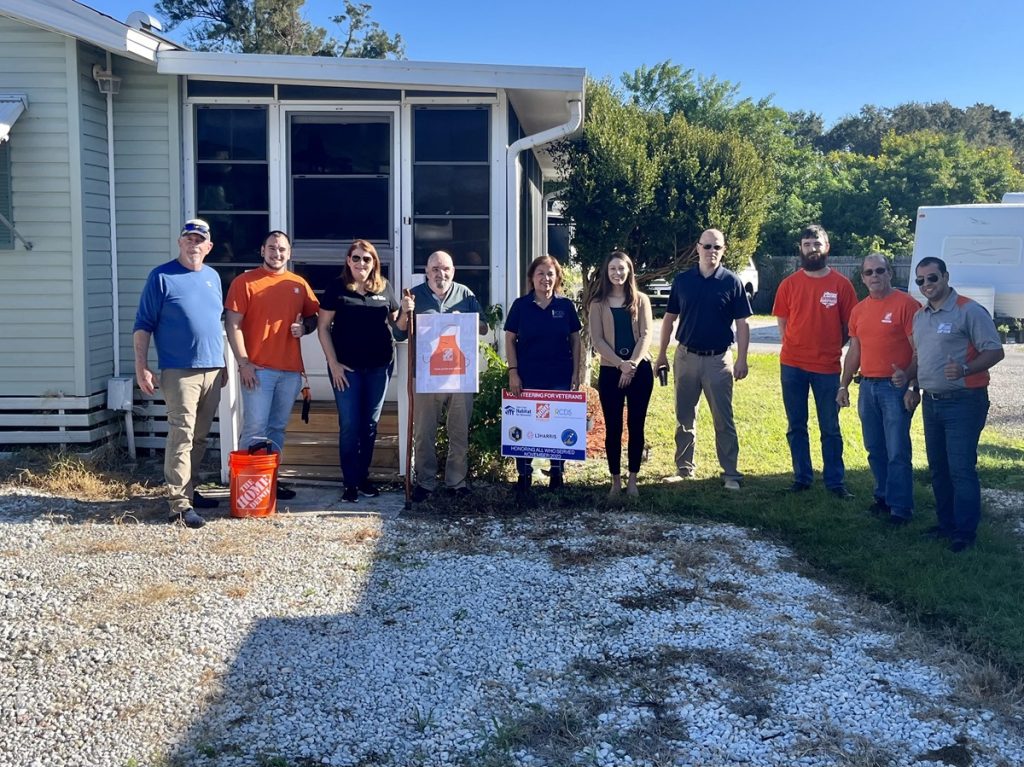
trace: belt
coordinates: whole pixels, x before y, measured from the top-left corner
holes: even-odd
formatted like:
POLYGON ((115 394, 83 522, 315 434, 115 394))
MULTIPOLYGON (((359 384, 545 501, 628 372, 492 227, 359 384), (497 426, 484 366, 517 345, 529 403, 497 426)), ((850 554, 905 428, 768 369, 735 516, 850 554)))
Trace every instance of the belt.
POLYGON ((975 392, 984 392, 986 387, 974 387, 948 391, 938 392, 924 391, 922 395, 934 400, 947 400, 963 398, 973 396, 975 392))
POLYGON ((724 355, 729 349, 729 347, 718 350, 699 350, 688 347, 684 345, 679 346, 688 353, 696 356, 707 357, 724 355))
POLYGON ((891 382, 891 377, 877 377, 861 376, 860 379, 861 381, 876 382, 891 382))

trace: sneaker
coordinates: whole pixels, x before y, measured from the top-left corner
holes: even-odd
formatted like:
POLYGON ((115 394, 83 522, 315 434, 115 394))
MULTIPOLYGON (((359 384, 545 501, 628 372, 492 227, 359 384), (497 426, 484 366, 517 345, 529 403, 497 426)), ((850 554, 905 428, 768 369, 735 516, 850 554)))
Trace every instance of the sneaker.
POLYGON ((276 489, 276 498, 279 500, 290 500, 295 498, 297 494, 291 487, 282 483, 278 482, 276 489))
POLYGON ((411 499, 413 502, 420 503, 425 501, 431 496, 431 491, 420 485, 415 485, 411 494, 411 499))
POLYGON ((732 479, 728 479, 724 481, 724 488, 731 491, 739 491, 741 488, 739 481, 732 479))
POLYGON ((349 503, 358 503, 359 493, 358 487, 352 487, 346 487, 342 495, 342 501, 349 503))
POLYGON ((191 529, 197 529, 203 527, 206 523, 205 519, 201 516, 193 509, 190 508, 185 511, 169 515, 169 523, 173 524, 182 523, 187 527, 191 529))
POLYGON ((694 478, 694 474, 691 472, 681 472, 664 478, 664 482, 669 483, 679 483, 694 478))
POLYGON ((960 539, 954 539, 949 546, 950 551, 954 553, 960 553, 974 546, 974 540, 960 539))
POLYGON ((358 492, 365 497, 378 497, 381 493, 372 482, 368 480, 364 480, 358 487, 358 492))
POLYGON ((203 509, 211 509, 219 507, 219 500, 203 496, 199 491, 194 491, 192 500, 194 508, 203 509))
POLYGON ((792 493, 797 493, 806 491, 810 489, 811 485, 806 483, 795 481, 787 488, 787 492, 792 493))
POLYGON ((854 498, 854 495, 843 485, 839 485, 839 486, 828 488, 828 492, 841 500, 850 500, 854 498))
POLYGON ((875 498, 872 504, 868 507, 867 511, 873 515, 884 517, 891 515, 891 510, 887 503, 883 500, 875 498))

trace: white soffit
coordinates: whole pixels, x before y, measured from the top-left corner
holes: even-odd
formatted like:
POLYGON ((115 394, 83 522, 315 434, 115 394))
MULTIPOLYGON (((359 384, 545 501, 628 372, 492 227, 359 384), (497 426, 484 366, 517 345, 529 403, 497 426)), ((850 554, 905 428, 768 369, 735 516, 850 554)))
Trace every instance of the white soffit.
POLYGON ((24 95, 16 94, 0 94, 0 144, 8 140, 11 129, 24 110, 27 108, 27 99, 24 95))

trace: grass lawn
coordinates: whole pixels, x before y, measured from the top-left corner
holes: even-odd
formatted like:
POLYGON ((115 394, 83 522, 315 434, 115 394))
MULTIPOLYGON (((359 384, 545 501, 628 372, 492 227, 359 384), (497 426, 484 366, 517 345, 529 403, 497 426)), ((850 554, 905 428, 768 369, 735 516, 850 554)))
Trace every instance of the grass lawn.
MULTIPOLYGON (((714 446, 714 431, 706 404, 701 404, 698 426, 697 479, 674 485, 659 484, 660 478, 674 473, 673 448, 674 420, 672 386, 656 386, 647 423, 651 454, 641 473, 641 505, 659 513, 711 519, 759 529, 788 543, 802 558, 825 574, 881 601, 899 606, 913 620, 951 632, 955 640, 1024 676, 1024 562, 1021 534, 1012 532, 1020 514, 996 513, 986 503, 976 548, 954 555, 942 543, 922 538, 920 533, 935 522, 934 503, 928 478, 920 408, 913 421, 916 511, 914 523, 897 530, 866 512, 872 500, 873 483, 862 443, 856 405, 841 412, 848 486, 856 498, 840 502, 825 491, 818 476, 813 490, 793 496, 785 492, 792 479, 777 355, 753 355, 750 376, 736 385, 734 404, 740 443, 740 468, 747 477, 739 494, 722 488, 714 446)), ((986 430, 981 439, 979 467, 983 488, 1024 491, 1024 443, 986 430)), ((599 489, 607 486, 607 470, 603 460, 593 460, 572 475, 599 489)), ((820 452, 812 405, 811 426, 812 461, 820 472, 820 452)))

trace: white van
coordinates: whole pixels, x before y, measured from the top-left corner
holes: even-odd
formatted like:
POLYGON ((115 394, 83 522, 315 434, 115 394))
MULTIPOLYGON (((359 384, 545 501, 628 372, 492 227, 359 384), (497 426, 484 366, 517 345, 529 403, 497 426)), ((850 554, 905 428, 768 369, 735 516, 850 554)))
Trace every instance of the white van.
POLYGON ((918 262, 928 256, 940 257, 947 265, 951 284, 958 293, 970 297, 985 306, 993 316, 1024 318, 1024 193, 1012 193, 1003 197, 1004 203, 919 207, 911 269, 910 294, 923 303, 924 299, 913 280, 918 262))

